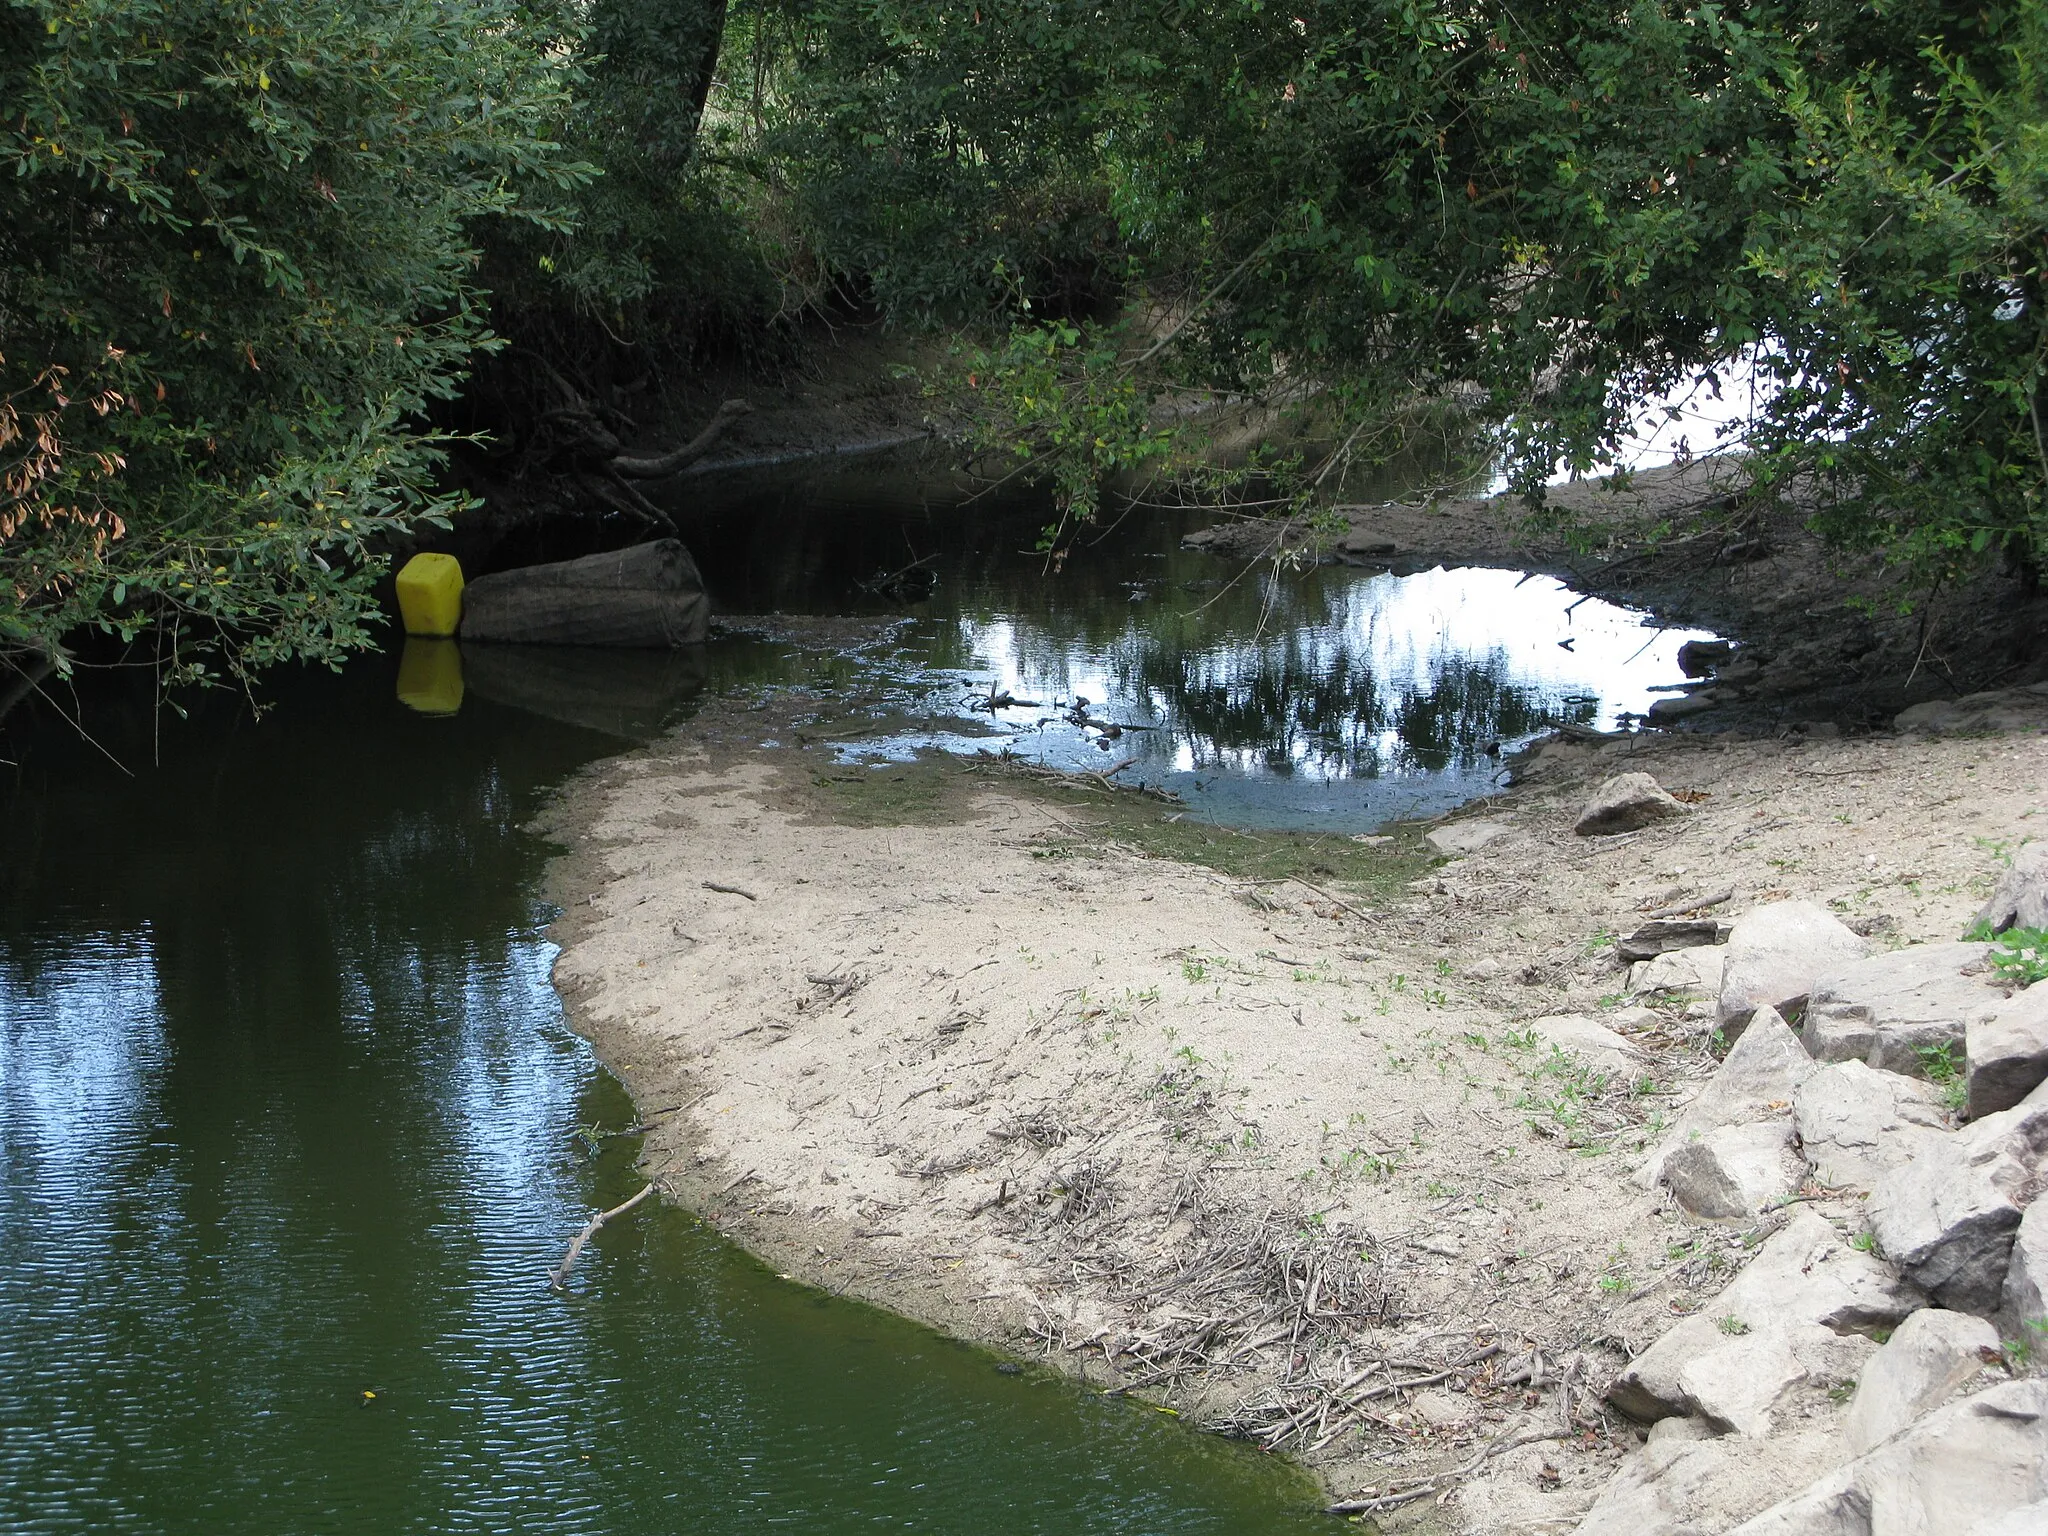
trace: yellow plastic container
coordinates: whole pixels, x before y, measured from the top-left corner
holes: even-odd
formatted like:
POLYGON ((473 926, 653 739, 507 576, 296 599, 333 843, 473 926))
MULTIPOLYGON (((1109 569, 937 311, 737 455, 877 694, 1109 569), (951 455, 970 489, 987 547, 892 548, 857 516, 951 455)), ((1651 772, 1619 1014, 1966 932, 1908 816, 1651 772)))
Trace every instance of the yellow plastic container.
POLYGON ((453 639, 407 638, 402 651, 396 690, 399 701, 411 709, 427 715, 443 716, 457 714, 463 701, 464 689, 460 651, 453 639))
POLYGON ((461 617, 464 580, 459 562, 451 554, 423 553, 413 556, 396 576, 396 588, 404 629, 409 636, 446 637, 454 635, 461 617))

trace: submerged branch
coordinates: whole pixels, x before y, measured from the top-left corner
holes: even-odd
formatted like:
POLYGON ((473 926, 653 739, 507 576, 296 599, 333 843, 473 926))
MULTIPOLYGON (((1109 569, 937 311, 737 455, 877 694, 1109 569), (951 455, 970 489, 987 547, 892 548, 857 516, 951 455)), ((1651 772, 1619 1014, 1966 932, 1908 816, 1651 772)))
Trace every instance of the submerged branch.
POLYGON ((629 1199, 612 1209, 600 1212, 593 1216, 571 1241, 560 1264, 549 1272, 549 1288, 558 1291, 563 1290, 581 1251, 593 1236, 610 1221, 629 1211, 654 1191, 656 1185, 648 1183, 629 1199))

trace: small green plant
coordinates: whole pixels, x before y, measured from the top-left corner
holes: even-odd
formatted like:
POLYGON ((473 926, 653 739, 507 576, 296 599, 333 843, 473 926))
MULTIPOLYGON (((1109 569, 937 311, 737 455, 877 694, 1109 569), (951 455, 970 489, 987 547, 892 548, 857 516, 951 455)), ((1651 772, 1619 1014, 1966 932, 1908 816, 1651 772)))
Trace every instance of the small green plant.
POLYGON ((1855 1235, 1850 1241, 1850 1246, 1857 1251, 1871 1254, 1875 1254, 1877 1245, 1874 1233, 1865 1231, 1855 1235))
POLYGON ((1716 1326, 1722 1333, 1733 1336, 1747 1335, 1751 1330, 1750 1325, 1740 1317, 1732 1314, 1718 1318, 1716 1326))
POLYGON ((2022 989, 2048 979, 2048 929, 2015 928, 1993 936, 1982 923, 1972 929, 1970 937, 1991 940, 1996 946, 1989 958, 1992 970, 2000 981, 2022 989))
POLYGON ((1208 973, 1206 965, 1200 959, 1191 957, 1183 960, 1181 969, 1184 979, 1191 983, 1197 983, 1206 979, 1208 973))
POLYGON ((1961 1071, 1961 1064, 1958 1059, 1958 1047, 1953 1041, 1919 1047, 1916 1052, 1927 1080, 1941 1089, 1944 1103, 1952 1111, 1959 1111, 1967 1104, 1967 1083, 1961 1071))
POLYGON ((1447 958, 1440 958, 1435 962, 1436 974, 1440 977, 1449 977, 1452 973, 1452 964, 1447 958))

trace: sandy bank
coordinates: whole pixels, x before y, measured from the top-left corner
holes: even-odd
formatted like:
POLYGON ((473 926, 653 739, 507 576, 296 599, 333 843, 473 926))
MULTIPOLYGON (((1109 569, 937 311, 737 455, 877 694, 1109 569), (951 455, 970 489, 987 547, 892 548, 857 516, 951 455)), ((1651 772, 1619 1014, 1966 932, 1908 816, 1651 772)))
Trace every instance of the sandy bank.
MULTIPOLYGON (((1512 793, 1468 812, 1507 829, 1473 856, 1431 864, 1409 830, 1387 845, 1289 846, 1299 880, 1256 882, 1151 852, 1131 828, 1175 813, 976 772, 956 761, 860 770, 803 747, 814 702, 778 695, 719 703, 677 738, 594 769, 558 808, 559 989, 652 1123, 646 1165, 676 1197, 789 1274, 1171 1405, 1189 1417, 1306 1456, 1340 1497, 1496 1455, 1398 1516, 1478 1530, 1569 1525, 1638 1434, 1601 1410, 1597 1393, 1623 1363, 1741 1266, 1758 1232, 1696 1225, 1630 1181, 1635 1152, 1713 1064, 1704 1028, 1681 997, 1631 1011, 1609 937, 1648 912, 1732 888, 1727 914, 1790 895, 1824 901, 1886 943, 1955 937, 1996 870, 1994 850, 2048 817, 2048 739, 1645 739, 1632 744, 1550 746, 1512 793), (1685 819, 1617 839, 1574 838, 1570 824, 1591 783, 1628 768, 1697 794, 1685 819), (1613 1058, 1556 1056, 1540 1019, 1569 1012, 1601 1020, 1625 1040, 1613 1058)), ((1244 870, 1244 850, 1220 833, 1211 863, 1244 870)))

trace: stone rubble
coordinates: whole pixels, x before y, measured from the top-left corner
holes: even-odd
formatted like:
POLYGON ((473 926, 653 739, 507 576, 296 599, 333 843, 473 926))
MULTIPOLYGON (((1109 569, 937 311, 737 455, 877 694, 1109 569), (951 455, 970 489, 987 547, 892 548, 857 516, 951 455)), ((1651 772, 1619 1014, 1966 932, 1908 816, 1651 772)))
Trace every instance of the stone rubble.
POLYGON ((1975 1120, 2019 1104, 2048 1077, 2048 986, 2036 986, 2016 995, 1982 1017, 1973 1017, 1968 1026, 1965 1048, 1968 1114, 1975 1120))
POLYGON ((1806 901, 1783 901, 1753 910, 1735 921, 1729 938, 1717 1013, 1719 1025, 1728 1039, 1736 1039, 1758 1009, 1767 1006, 1782 1015, 1801 1011, 1818 979, 1867 954, 1868 942, 1844 925, 1828 909, 1806 901))
MULTIPOLYGON (((1768 1237, 1720 1295, 1675 1322, 1617 1373, 1604 1392, 1608 1407, 1650 1429, 1575 1528, 1584 1536, 2005 1536, 2048 1531, 2048 1205, 2048 984, 2016 991, 1991 973, 1986 943, 1922 944, 1879 955, 1821 906, 1785 900, 1739 916, 1727 944, 1661 949, 1630 967, 1629 994, 1677 1013, 1671 994, 1717 992, 1715 1015, 1733 1046, 1637 1168, 1636 1181, 1697 1222, 1742 1223, 1768 1237)), ((1623 1060, 1634 1044, 1580 1019, 1548 1021, 1559 1047, 1623 1060)), ((2036 873, 2048 877, 2048 856, 1999 889, 2024 923, 2036 873)))
POLYGON ((2025 845, 2014 854, 2010 866, 2002 872, 1990 898, 1977 914, 1976 923, 1996 934, 2012 929, 2048 929, 2048 841, 2037 841, 2025 845))
POLYGON ((1882 1070, 1909 1075, 1926 1075, 1932 1058, 1943 1058, 1952 1066, 1961 1061, 1966 1031, 1995 1013, 2005 998, 1989 981, 1988 944, 1954 943, 1916 946, 1860 959, 1815 981, 1801 1029, 1803 1043, 1816 1059, 1829 1062, 1859 1060, 1882 1070))

